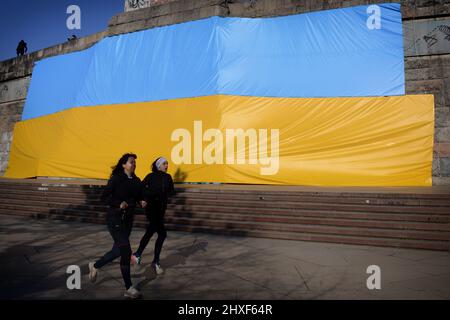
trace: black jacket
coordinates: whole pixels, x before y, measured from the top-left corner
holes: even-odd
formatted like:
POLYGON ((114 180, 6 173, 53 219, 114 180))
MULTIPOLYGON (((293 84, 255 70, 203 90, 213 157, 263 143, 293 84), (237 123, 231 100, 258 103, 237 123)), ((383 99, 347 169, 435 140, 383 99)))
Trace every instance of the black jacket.
POLYGON ((121 203, 125 201, 130 209, 135 207, 138 201, 143 200, 142 195, 142 187, 141 180, 134 174, 130 179, 123 171, 122 173, 114 175, 110 178, 102 194, 101 199, 105 204, 113 208, 119 208, 121 203))
POLYGON ((154 171, 146 176, 142 182, 143 197, 147 203, 147 211, 151 211, 157 209, 159 209, 163 211, 167 208, 168 198, 175 194, 174 185, 171 175, 167 173, 160 171, 154 171))

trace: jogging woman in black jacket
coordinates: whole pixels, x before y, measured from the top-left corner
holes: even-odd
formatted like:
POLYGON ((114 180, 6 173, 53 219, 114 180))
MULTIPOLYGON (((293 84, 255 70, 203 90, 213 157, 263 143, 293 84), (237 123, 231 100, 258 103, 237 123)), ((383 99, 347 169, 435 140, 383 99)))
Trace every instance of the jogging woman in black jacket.
POLYGON ((163 270, 160 264, 160 254, 162 249, 163 243, 167 236, 167 232, 164 223, 164 217, 169 197, 174 195, 174 185, 171 175, 167 173, 168 166, 168 162, 166 158, 160 157, 153 162, 152 167, 152 172, 145 177, 143 181, 143 196, 146 203, 146 214, 149 224, 137 250, 132 256, 132 263, 141 264, 141 257, 143 252, 149 241, 155 232, 159 235, 155 243, 154 256, 152 266, 157 274, 162 274, 163 270))
POLYGON ((134 210, 138 201, 140 201, 142 206, 146 206, 142 198, 142 187, 141 180, 135 175, 136 161, 137 155, 129 153, 122 156, 114 167, 109 180, 101 197, 102 201, 108 206, 107 219, 107 225, 114 242, 112 249, 96 262, 89 263, 89 268, 90 272, 89 277, 92 282, 96 282, 98 270, 108 263, 112 261, 120 256, 120 267, 126 290, 124 296, 128 298, 138 298, 141 294, 136 288, 132 287, 130 272, 130 258, 132 253, 129 238, 132 228, 134 217, 134 210))

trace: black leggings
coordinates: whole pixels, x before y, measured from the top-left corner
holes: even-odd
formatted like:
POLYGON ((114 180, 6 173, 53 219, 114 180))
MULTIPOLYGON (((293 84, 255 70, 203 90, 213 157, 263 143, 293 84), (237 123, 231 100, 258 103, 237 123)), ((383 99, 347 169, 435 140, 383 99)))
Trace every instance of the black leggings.
POLYGON ((164 241, 167 236, 167 232, 165 227, 163 218, 158 219, 151 219, 145 233, 140 242, 139 247, 135 253, 135 255, 140 257, 148 244, 155 231, 158 235, 158 237, 155 244, 154 255, 153 263, 159 263, 160 255, 164 241))
POLYGON ((131 254, 131 248, 129 238, 132 229, 133 221, 133 214, 132 210, 128 210, 125 214, 123 210, 115 209, 108 209, 107 222, 108 229, 114 241, 112 249, 108 252, 94 264, 94 268, 100 268, 119 257, 121 257, 120 266, 122 275, 126 289, 131 288, 130 262, 131 254))

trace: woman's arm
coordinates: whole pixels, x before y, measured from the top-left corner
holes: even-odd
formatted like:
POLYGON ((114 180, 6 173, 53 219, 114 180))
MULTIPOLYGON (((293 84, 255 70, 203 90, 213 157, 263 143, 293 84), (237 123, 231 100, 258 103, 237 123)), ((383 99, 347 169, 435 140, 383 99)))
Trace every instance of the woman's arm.
POLYGON ((150 174, 148 174, 143 180, 141 183, 141 194, 140 198, 143 200, 148 202, 150 194, 149 184, 150 174))
POLYGON ((105 204, 110 206, 119 205, 115 203, 114 204, 113 194, 117 183, 117 179, 116 176, 112 176, 108 181, 106 187, 105 187, 101 196, 101 201, 105 204))

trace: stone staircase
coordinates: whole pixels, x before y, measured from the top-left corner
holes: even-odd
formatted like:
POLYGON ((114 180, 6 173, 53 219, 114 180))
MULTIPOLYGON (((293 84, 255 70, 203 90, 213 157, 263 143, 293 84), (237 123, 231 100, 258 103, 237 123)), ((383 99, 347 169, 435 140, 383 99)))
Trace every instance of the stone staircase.
MULTIPOLYGON (((450 251, 450 187, 416 188, 381 188, 377 189, 351 188, 330 188, 230 185, 177 185, 177 195, 171 200, 166 213, 166 222, 169 230, 211 233, 225 235, 244 236, 309 241, 450 251)), ((106 208, 98 199, 104 185, 97 182, 95 184, 81 181, 21 180, 0 179, 0 214, 28 216, 32 218, 43 218, 98 223, 105 223, 106 208)), ((146 227, 146 221, 143 211, 138 209, 135 221, 137 227, 146 227)))

